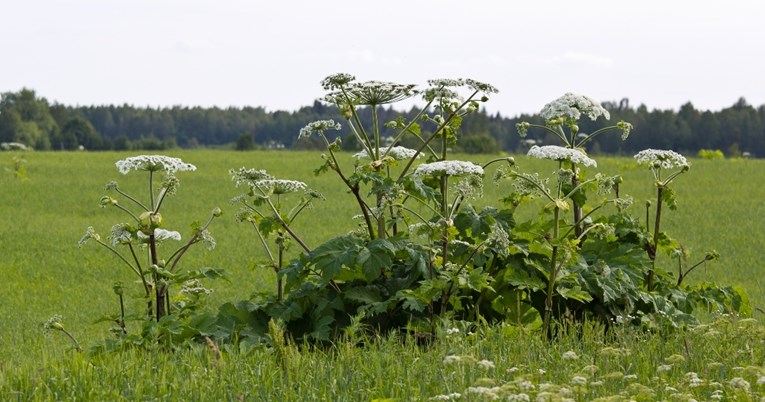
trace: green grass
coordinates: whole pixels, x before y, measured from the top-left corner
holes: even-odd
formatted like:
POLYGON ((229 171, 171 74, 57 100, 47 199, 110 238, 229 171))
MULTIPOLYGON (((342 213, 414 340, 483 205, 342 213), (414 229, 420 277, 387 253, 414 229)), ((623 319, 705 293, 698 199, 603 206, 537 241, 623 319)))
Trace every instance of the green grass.
MULTIPOLYGON (((499 387, 504 396, 521 393, 521 382, 529 380, 535 389, 526 391, 533 401, 547 382, 554 394, 569 395, 559 389, 568 388, 576 401, 616 395, 646 400, 682 399, 666 387, 709 401, 718 384, 728 400, 754 400, 765 391, 757 382, 763 375, 763 327, 733 318, 667 339, 621 333, 607 346, 630 350, 629 356, 603 355, 603 335, 593 330, 563 338, 552 345, 510 327, 483 329, 471 336, 463 333, 447 336, 427 349, 395 337, 380 339, 361 349, 342 344, 330 349, 293 351, 285 372, 267 348, 245 355, 225 350, 222 364, 213 365, 213 354, 204 346, 173 355, 151 355, 136 352, 91 359, 75 353, 61 333, 43 336, 42 323, 54 314, 63 314, 65 325, 85 346, 106 336, 106 324, 91 324, 97 317, 114 312, 118 305, 110 287, 117 280, 127 284, 129 296, 139 292, 129 271, 94 243, 78 249, 77 242, 90 224, 103 234, 124 218, 116 210, 97 207, 105 182, 116 179, 121 187, 139 194, 145 193, 143 176, 119 174, 113 164, 132 153, 18 153, 28 161, 27 181, 0 170, 0 210, 5 221, 0 227, 0 400, 236 400, 369 400, 377 398, 420 399, 457 392, 465 397, 469 386, 499 387), (730 380, 740 376, 751 384, 749 394, 737 394, 730 380), (704 383, 692 388, 684 374, 695 371, 704 383), (442 362, 447 355, 473 356, 451 366, 442 362), (576 360, 562 360, 561 355, 571 349, 580 357, 576 360), (475 362, 489 359, 496 367, 484 370, 475 362), (573 376, 585 377, 588 385, 571 384, 573 376), (642 396, 637 383, 654 392, 642 396), (683 361, 668 362, 672 355, 683 356, 683 361), (659 366, 671 364, 671 370, 657 371, 659 366), (594 374, 587 370, 592 364, 599 368, 594 374)), ((279 177, 304 181, 328 197, 294 225, 310 247, 353 229, 353 200, 330 173, 316 177, 311 171, 322 162, 317 152, 267 152, 177 151, 168 152, 198 166, 196 172, 180 172, 181 188, 163 209, 168 228, 187 233, 190 223, 206 219, 213 207, 221 207, 225 214, 210 227, 219 247, 211 251, 199 246, 183 261, 186 268, 212 266, 227 270, 231 282, 212 282, 211 308, 228 301, 242 300, 254 291, 271 290, 275 281, 271 271, 251 269, 253 263, 262 257, 252 229, 234 219, 237 208, 228 201, 238 193, 226 171, 240 166, 262 168, 279 177)), ((759 245, 765 241, 760 218, 765 212, 765 188, 759 184, 765 160, 692 161, 691 170, 674 181, 680 209, 666 213, 662 226, 692 252, 691 261, 701 259, 707 250, 717 249, 722 259, 696 271, 690 281, 710 281, 741 286, 749 293, 753 306, 765 307, 759 245)), ((644 216, 643 202, 654 197, 651 174, 627 158, 598 158, 600 172, 624 175, 623 193, 634 196, 633 214, 644 216)), ((484 198, 474 202, 479 205, 493 204, 509 190, 486 181, 484 198)), ((554 170, 548 162, 518 157, 519 168, 544 174, 554 170)), ((0 167, 10 167, 12 153, 0 153, 0 167)), ((669 269, 672 261, 662 255, 658 263, 669 269)), ((350 155, 342 156, 351 167, 350 155)))

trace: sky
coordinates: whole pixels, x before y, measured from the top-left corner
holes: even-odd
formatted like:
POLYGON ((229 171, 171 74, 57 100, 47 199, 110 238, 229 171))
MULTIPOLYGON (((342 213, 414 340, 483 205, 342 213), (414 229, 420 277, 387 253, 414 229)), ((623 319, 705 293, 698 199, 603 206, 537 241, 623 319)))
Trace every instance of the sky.
POLYGON ((765 104, 765 6, 762 0, 727 1, 645 0, 640 1, 446 0, 248 0, 0 0, 2 19, 0 26, 0 92, 11 92, 26 87, 52 102, 75 106, 100 105, 238 107, 250 106, 291 111, 310 104, 325 94, 319 81, 336 72, 352 73, 360 81, 374 80, 423 85, 433 78, 471 78, 492 84, 500 90, 485 105, 486 111, 507 116, 538 112, 545 104, 570 91, 602 101, 617 101, 627 97, 633 107, 643 103, 650 109, 676 109, 690 101, 697 109, 714 111, 730 106, 742 97, 755 106, 765 104))

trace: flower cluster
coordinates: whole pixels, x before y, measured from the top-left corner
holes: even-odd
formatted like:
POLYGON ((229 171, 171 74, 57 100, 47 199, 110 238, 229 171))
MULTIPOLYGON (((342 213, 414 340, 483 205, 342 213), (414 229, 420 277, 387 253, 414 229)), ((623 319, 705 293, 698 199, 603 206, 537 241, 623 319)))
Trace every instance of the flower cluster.
POLYGON ((647 165, 653 169, 664 168, 664 169, 681 168, 688 168, 690 165, 685 157, 671 150, 663 150, 647 149, 640 152, 634 156, 635 159, 639 165, 647 165))
POLYGON ((548 159, 558 161, 567 161, 579 165, 597 167, 597 162, 589 157, 583 152, 577 149, 568 148, 554 145, 549 145, 540 147, 535 145, 528 151, 527 156, 528 156, 540 159, 548 159))
POLYGON ((249 185, 253 182, 261 180, 269 180, 275 178, 269 174, 265 170, 251 169, 247 169, 243 167, 237 170, 230 169, 229 173, 232 177, 232 182, 233 180, 238 188, 241 185, 249 185))
POLYGON ((339 73, 328 76, 323 80, 321 82, 322 87, 326 90, 332 90, 341 88, 356 79, 355 76, 345 73, 339 73))
MULTIPOLYGON (((416 155, 418 158, 422 157, 422 153, 419 153, 415 150, 400 146, 395 146, 385 150, 388 156, 389 156, 396 160, 406 160, 410 159, 416 155)), ((365 158, 370 158, 365 148, 360 152, 353 155, 353 157, 358 159, 365 158)))
POLYGON ((300 139, 310 137, 313 132, 317 132, 322 133, 326 131, 331 129, 338 130, 342 129, 340 123, 337 123, 330 119, 331 120, 321 120, 312 122, 307 125, 300 130, 298 138, 300 139))
POLYGON ((481 166, 467 161, 448 160, 450 161, 440 161, 429 163, 419 165, 414 172, 414 176, 439 176, 443 175, 450 176, 475 175, 483 175, 484 171, 481 166))
POLYGON ((0 143, 0 149, 7 151, 17 150, 22 151, 27 151, 32 150, 32 147, 28 147, 28 146, 22 143, 14 142, 2 142, 4 143, 0 143))
POLYGON ((602 115, 608 120, 610 116, 609 112, 600 105, 600 103, 586 96, 567 93, 565 95, 545 105, 539 114, 546 120, 555 119, 566 116, 574 120, 578 120, 582 114, 587 115, 593 121, 602 115))
POLYGON ((400 84, 391 82, 377 81, 368 81, 363 83, 349 82, 343 86, 342 91, 327 94, 324 98, 325 101, 338 104, 345 103, 374 106, 398 102, 413 96, 419 93, 414 84, 400 84))
POLYGON ((126 174, 132 170, 153 172, 158 171, 163 171, 170 174, 180 171, 192 171, 196 170, 196 166, 184 162, 179 158, 175 158, 162 155, 139 155, 141 156, 131 157, 116 162, 115 164, 121 174, 126 174))
POLYGON ((265 179, 263 180, 259 180, 252 183, 253 187, 265 192, 275 194, 286 194, 300 191, 308 189, 306 183, 300 181, 279 179, 265 179))

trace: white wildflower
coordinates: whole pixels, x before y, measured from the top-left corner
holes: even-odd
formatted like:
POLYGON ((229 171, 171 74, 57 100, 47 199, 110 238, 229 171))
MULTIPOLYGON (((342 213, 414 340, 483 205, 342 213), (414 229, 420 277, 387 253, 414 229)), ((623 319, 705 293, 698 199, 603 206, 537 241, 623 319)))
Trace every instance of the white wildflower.
POLYGON ((542 146, 542 147, 534 145, 528 152, 527 155, 528 156, 540 159, 548 159, 558 161, 567 161, 576 164, 595 167, 597 166, 597 162, 589 157, 583 152, 577 149, 568 148, 559 146, 552 145, 542 146))
POLYGON ((215 240, 211 233, 208 230, 204 230, 199 233, 199 241, 203 242, 208 244, 208 249, 210 250, 214 249, 217 245, 216 241, 215 240))
POLYGON ((722 390, 715 390, 710 397, 710 399, 715 400, 721 400, 724 398, 724 394, 722 390))
POLYGON ((577 121, 583 113, 594 121, 600 116, 604 116, 606 120, 610 120, 610 115, 608 111, 601 106, 600 103, 586 96, 567 93, 566 94, 552 102, 545 105, 540 113, 542 117, 546 120, 554 119, 566 116, 577 121))
POLYGON ((476 394, 482 397, 490 399, 498 399, 501 391, 501 387, 490 387, 477 386, 475 387, 470 387, 464 392, 467 394, 476 394))
MULTIPOLYGON (((423 153, 419 153, 415 150, 400 146, 395 146, 381 151, 396 160, 406 160, 411 158, 417 155, 417 159, 418 158, 422 157, 423 153)), ((360 152, 353 155, 354 158, 360 159, 365 158, 370 158, 366 149, 365 149, 360 152)))
POLYGON ((313 132, 318 132, 322 133, 326 131, 331 129, 338 130, 342 129, 340 123, 336 123, 331 119, 329 120, 321 120, 312 122, 307 125, 300 130, 298 138, 300 139, 310 137, 313 132))
POLYGON ((562 354, 562 359, 565 360, 575 360, 579 359, 579 356, 573 351, 568 351, 562 354))
MULTIPOLYGON (((160 242, 166 240, 170 240, 181 241, 181 234, 176 231, 169 231, 164 229, 156 228, 154 230, 154 238, 156 242, 160 242)), ((141 231, 137 231, 136 235, 139 240, 145 243, 148 243, 150 237, 141 231)))
POLYGON ((82 238, 78 241, 78 246, 81 247, 91 238, 97 240, 95 241, 100 241, 100 236, 91 225, 86 229, 86 231, 82 238))
POLYGON ((190 279, 183 283, 179 293, 193 295, 207 295, 213 291, 204 287, 199 279, 190 279))
POLYGON ((456 87, 461 86, 465 84, 464 80, 460 79, 433 79, 426 81, 430 86, 437 87, 456 87))
POLYGON ((657 367, 657 372, 666 372, 671 370, 673 366, 671 365, 673 364, 668 364, 666 365, 661 365, 657 367))
POLYGON ((192 171, 196 170, 196 166, 184 162, 180 159, 161 155, 139 155, 141 156, 130 157, 116 162, 115 164, 121 174, 126 174, 132 170, 156 172, 157 171, 163 171, 171 174, 180 171, 192 171))
POLYGON ((471 79, 465 79, 464 81, 466 85, 472 89, 477 92, 482 92, 487 94, 494 93, 499 93, 498 89, 490 84, 481 82, 471 79))
POLYGON ((488 370, 493 369, 495 368, 495 364, 491 361, 485 359, 478 362, 477 363, 478 366, 483 369, 488 370))
POLYGON ((750 383, 744 379, 740 377, 735 377, 730 380, 729 385, 733 388, 739 390, 748 392, 750 388, 750 383))
POLYGON ((242 167, 237 170, 231 169, 229 173, 235 183, 236 187, 245 184, 249 185, 253 182, 263 180, 267 180, 274 179, 274 177, 267 173, 265 170, 249 169, 242 167))
POLYGON ((662 168, 666 169, 679 168, 687 168, 690 166, 686 158, 678 153, 670 150, 663 150, 647 149, 640 152, 634 156, 635 159, 639 165, 647 165, 653 169, 662 168))
POLYGON ((458 328, 454 327, 455 328, 450 328, 446 329, 446 335, 451 335, 460 333, 460 331, 458 328))
POLYGON ((587 378, 580 376, 574 376, 571 381, 572 384, 575 385, 586 385, 588 380, 587 379, 587 378))
POLYGON ((369 81, 363 83, 351 82, 347 82, 343 87, 342 91, 330 93, 325 96, 323 100, 335 103, 342 103, 349 101, 354 104, 374 106, 397 102, 406 99, 419 93, 415 85, 409 84, 399 84, 390 82, 374 81, 369 81))
POLYGON ((520 393, 518 394, 512 394, 508 395, 506 401, 519 402, 529 402, 530 400, 530 396, 524 393, 520 393))
POLYGON ((535 385, 530 381, 529 380, 525 380, 518 383, 518 387, 520 390, 525 392, 532 391, 535 389, 535 385))
POLYGON ((339 73, 328 76, 321 82, 322 87, 326 90, 332 90, 336 89, 341 88, 356 79, 353 75, 345 73, 339 73))
POLYGON ((447 161, 440 161, 429 163, 419 165, 413 174, 416 176, 438 176, 443 175, 450 176, 473 175, 483 175, 484 173, 483 168, 479 165, 465 161, 449 160, 447 161))
POLYGON ((449 356, 445 356, 442 362, 444 365, 448 365, 456 363, 458 363, 461 361, 461 357, 457 355, 447 355, 449 356))
POLYGON ((113 246, 124 244, 129 244, 133 239, 133 234, 130 225, 126 223, 120 223, 113 226, 111 230, 111 234, 109 237, 113 246))
POLYGON ((275 194, 286 194, 304 190, 308 187, 304 182, 292 180, 274 179, 268 179, 264 180, 260 180, 252 183, 252 186, 264 192, 275 194))
POLYGON ((452 394, 438 395, 435 396, 430 398, 430 400, 439 401, 445 401, 456 400, 461 398, 461 394, 459 393, 450 393, 452 394))

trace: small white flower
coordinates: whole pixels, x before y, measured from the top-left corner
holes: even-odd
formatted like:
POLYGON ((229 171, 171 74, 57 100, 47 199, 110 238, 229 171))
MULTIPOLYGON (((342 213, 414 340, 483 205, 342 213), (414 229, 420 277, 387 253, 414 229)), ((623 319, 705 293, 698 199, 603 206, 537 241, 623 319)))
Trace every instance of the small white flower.
POLYGON ((524 393, 520 393, 518 394, 512 394, 508 395, 506 401, 517 402, 529 402, 530 400, 530 396, 524 393))
POLYGON ((269 192, 275 194, 286 194, 304 190, 308 187, 304 182, 292 180, 274 179, 267 179, 253 182, 251 186, 265 192, 269 192))
POLYGON ((95 229, 91 226, 87 228, 85 233, 78 243, 78 246, 81 247, 90 239, 94 239, 97 241, 101 240, 100 239, 100 235, 95 231, 95 229))
POLYGON ((540 159, 548 159, 558 161, 567 161, 576 164, 587 166, 597 167, 597 162, 589 157, 583 152, 577 149, 568 148, 554 145, 538 146, 535 145, 528 151, 527 156, 528 156, 540 159))
MULTIPOLYGON (((181 241, 181 234, 176 231, 169 231, 164 229, 158 228, 154 228, 154 238, 156 242, 160 242, 166 240, 170 240, 181 241)), ((136 232, 138 240, 144 242, 148 242, 149 236, 140 231, 136 232)))
POLYGON ((164 171, 170 174, 180 171, 192 171, 196 170, 196 166, 184 162, 180 159, 161 155, 139 155, 141 156, 130 157, 115 163, 121 174, 126 174, 132 170, 156 172, 157 171, 164 171))
POLYGON ((601 106, 600 103, 586 96, 567 93, 565 95, 545 105, 540 113, 545 120, 553 119, 566 116, 577 121, 583 113, 594 121, 600 116, 604 116, 606 120, 610 120, 610 115, 608 111, 601 106))
POLYGON ((477 363, 478 366, 483 369, 488 370, 493 369, 495 368, 495 364, 491 361, 485 359, 478 362, 477 363))
MULTIPOLYGON (((395 146, 388 149, 381 149, 381 153, 386 153, 391 157, 396 160, 405 160, 410 159, 416 155, 418 158, 422 157, 423 153, 419 153, 415 150, 400 146, 395 146)), ((360 159, 365 158, 370 158, 365 148, 360 152, 353 155, 354 158, 360 159)))
POLYGON ((575 385, 586 385, 587 383, 587 378, 580 376, 574 376, 571 381, 572 384, 575 385))
POLYGON ((457 334, 461 332, 460 331, 458 328, 448 328, 450 329, 446 329, 446 331, 445 331, 447 335, 457 334))
POLYGON ((356 79, 353 75, 345 73, 339 73, 328 76, 321 82, 322 87, 326 90, 332 90, 340 88, 355 80, 356 79))
POLYGON ((750 383, 744 379, 740 377, 735 377, 730 380, 729 384, 732 388, 748 392, 750 388, 750 383))
POLYGON ((579 356, 573 351, 568 351, 562 354, 562 359, 565 360, 575 360, 579 359, 579 356))
POLYGON ((264 170, 252 169, 247 169, 243 167, 236 170, 232 169, 228 171, 232 177, 232 181, 234 181, 237 187, 244 184, 248 185, 256 181, 274 179, 274 177, 269 174, 264 170))
POLYGON ((634 156, 635 159, 639 165, 648 165, 651 169, 662 168, 666 169, 679 168, 686 168, 690 166, 686 158, 683 156, 671 150, 665 150, 647 149, 640 152, 634 156))
POLYGON ((470 387, 464 392, 467 394, 476 394, 482 397, 490 399, 498 399, 501 391, 501 387, 490 387, 477 386, 475 387, 470 387))
POLYGON ((525 380, 518 383, 518 387, 520 390, 525 392, 532 391, 535 389, 535 385, 530 381, 529 380, 525 380))
POLYGON ((479 165, 465 161, 449 160, 447 161, 440 161, 429 163, 419 165, 413 174, 415 176, 438 176, 443 175, 450 176, 473 175, 483 175, 484 173, 483 168, 479 165))
POLYGON ((671 365, 673 364, 669 364, 667 365, 661 365, 657 367, 657 372, 666 372, 671 370, 673 366, 671 365))
POLYGON ((445 401, 456 400, 461 398, 461 394, 459 393, 450 393, 452 394, 441 395, 437 395, 433 397, 430 398, 430 400, 439 401, 445 401))
POLYGON ((765 376, 761 377, 759 377, 756 382, 757 385, 765 385, 765 376))
POLYGON ((448 365, 460 362, 461 361, 461 357, 457 355, 449 355, 445 357, 444 358, 442 362, 444 365, 448 365))
POLYGON ((300 139, 310 137, 313 132, 323 132, 331 129, 338 130, 342 129, 340 123, 336 123, 331 119, 329 120, 321 120, 312 122, 307 125, 300 130, 298 138, 300 139))

